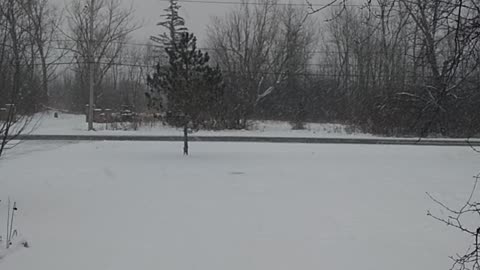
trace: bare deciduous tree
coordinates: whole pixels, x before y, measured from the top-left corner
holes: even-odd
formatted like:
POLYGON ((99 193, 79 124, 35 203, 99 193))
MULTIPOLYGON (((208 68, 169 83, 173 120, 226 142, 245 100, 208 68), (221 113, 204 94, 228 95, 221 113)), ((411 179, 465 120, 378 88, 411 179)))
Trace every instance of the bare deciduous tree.
POLYGON ((252 117, 257 106, 269 96, 276 92, 285 82, 305 70, 309 55, 315 40, 315 33, 308 16, 309 11, 301 10, 288 5, 283 8, 274 0, 261 0, 252 5, 246 2, 241 4, 239 8, 230 12, 223 18, 215 18, 208 31, 209 39, 208 44, 213 50, 212 56, 222 69, 227 81, 228 103, 233 110, 229 113, 233 118, 232 127, 244 128, 248 118, 252 117))
POLYGON ((404 94, 421 104, 422 109, 419 115, 419 119, 428 119, 422 123, 421 137, 433 129, 440 129, 441 133, 446 133, 451 104, 457 102, 462 92, 462 84, 477 70, 479 62, 478 47, 479 42, 477 29, 474 25, 479 16, 478 2, 474 0, 459 0, 449 1, 435 0, 431 1, 409 0, 400 0, 401 4, 407 10, 410 17, 419 31, 423 55, 419 56, 425 60, 427 77, 424 81, 424 86, 421 92, 412 93, 412 91, 404 94))
POLYGON ((39 94, 38 102, 44 106, 48 106, 49 86, 48 86, 54 75, 57 68, 56 63, 66 54, 67 50, 58 50, 59 32, 58 30, 62 23, 62 15, 55 6, 51 5, 47 0, 40 0, 36 1, 21 1, 21 7, 31 22, 33 28, 28 31, 28 33, 33 43, 36 47, 36 55, 38 59, 41 72, 41 90, 39 94))
MULTIPOLYGON (((75 44, 69 48, 75 55, 77 63, 77 76, 84 84, 80 89, 79 99, 86 105, 88 98, 88 91, 86 91, 86 80, 89 69, 89 63, 91 60, 94 72, 94 84, 96 89, 100 85, 104 77, 118 58, 122 51, 130 33, 131 33, 139 27, 133 22, 133 8, 124 9, 120 0, 95 0, 93 8, 93 33, 91 33, 89 16, 87 7, 90 1, 78 0, 74 0, 69 7, 68 12, 68 20, 70 33, 64 33, 75 44)), ((95 93, 96 98, 101 93, 95 93)))
POLYGON ((16 139, 27 127, 31 119, 31 114, 35 112, 38 108, 38 98, 39 94, 36 88, 38 84, 38 73, 36 69, 36 65, 38 53, 37 47, 30 35, 31 31, 34 31, 35 26, 23 7, 27 1, 19 0, 1 0, 0 3, 0 155, 4 154, 5 150, 12 146, 11 141, 16 139))
POLYGON ((465 234, 472 239, 472 243, 465 253, 455 255, 451 257, 453 263, 452 270, 475 270, 480 269, 480 228, 479 224, 480 210, 480 203, 474 199, 476 193, 480 175, 477 175, 471 192, 465 204, 464 204, 458 209, 454 209, 443 203, 428 193, 427 194, 440 208, 443 214, 439 215, 434 214, 430 211, 428 211, 427 215, 448 226, 456 229, 465 234))

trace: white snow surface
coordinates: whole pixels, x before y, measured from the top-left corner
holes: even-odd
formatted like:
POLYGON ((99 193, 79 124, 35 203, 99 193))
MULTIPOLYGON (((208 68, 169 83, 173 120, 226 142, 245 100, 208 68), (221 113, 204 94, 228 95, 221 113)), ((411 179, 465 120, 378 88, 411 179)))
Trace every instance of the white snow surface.
MULTIPOLYGON (((63 113, 59 113, 59 118, 53 118, 53 112, 45 112, 47 113, 37 114, 32 121, 32 128, 28 130, 30 134, 49 135, 125 135, 160 136, 183 135, 182 131, 178 129, 163 125, 159 123, 142 125, 138 130, 124 130, 121 123, 117 124, 115 131, 110 124, 95 124, 95 131, 87 131, 86 115, 80 115, 63 113)), ((288 122, 276 121, 252 121, 249 130, 200 131, 195 133, 196 136, 254 136, 277 137, 372 137, 371 135, 358 132, 342 124, 318 123, 307 123, 304 130, 292 130, 291 126, 288 122)), ((128 123, 124 125, 128 128, 128 123)))
MULTIPOLYGON (((180 270, 239 270, 346 269, 367 270, 448 269, 451 265, 448 256, 466 250, 471 240, 426 216, 427 209, 439 214, 438 207, 425 195, 427 191, 454 208, 467 198, 478 170, 480 157, 467 147, 266 144, 254 143, 191 143, 191 157, 181 156, 181 143, 145 142, 84 142, 80 143, 50 142, 26 142, 9 152, 6 159, 0 160, 0 198, 16 199, 19 208, 16 227, 31 247, 16 250, 0 260, 0 269, 11 270, 149 270, 157 269, 180 270)), ((6 208, 2 201, 0 205, 0 235, 4 232, 6 208)))

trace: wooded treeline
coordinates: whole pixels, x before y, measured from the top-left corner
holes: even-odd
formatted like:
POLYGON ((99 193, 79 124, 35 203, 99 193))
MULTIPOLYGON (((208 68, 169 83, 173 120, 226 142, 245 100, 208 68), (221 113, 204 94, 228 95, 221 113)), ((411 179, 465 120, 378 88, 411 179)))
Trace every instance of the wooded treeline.
POLYGON ((272 1, 264 1, 262 5, 245 5, 222 18, 216 20, 210 31, 209 41, 215 52, 214 56, 223 69, 230 92, 232 114, 240 120, 254 117, 279 119, 292 121, 299 126, 305 121, 321 121, 351 123, 368 132, 390 135, 420 134, 433 133, 448 136, 467 136, 476 134, 479 122, 479 61, 479 1, 469 1, 378 0, 368 2, 361 6, 348 4, 331 7, 327 21, 314 21, 315 17, 307 11, 290 6, 279 7, 272 1))
MULTIPOLYGON (((363 2, 343 0, 318 9, 307 2, 300 5, 286 3, 276 0, 257 0, 239 3, 226 14, 212 19, 198 47, 209 55, 210 63, 219 67, 223 78, 222 96, 212 104, 223 111, 216 115, 215 128, 245 128, 251 119, 270 119, 290 121, 294 128, 302 128, 305 122, 339 122, 353 125, 366 132, 388 135, 417 135, 470 136, 477 135, 480 124, 480 79, 479 68, 480 0, 371 0, 363 2)), ((91 62, 94 69, 95 101, 96 107, 116 109, 126 104, 139 112, 149 111, 144 94, 150 90, 146 77, 154 73, 157 64, 168 66, 168 56, 158 43, 132 40, 131 33, 139 27, 133 15, 133 10, 123 6, 119 0, 96 0, 93 35, 88 30, 89 17, 84 12, 91 0, 73 0, 64 11, 45 0, 0 0, 0 108, 3 104, 16 103, 25 112, 32 113, 47 108, 58 108, 83 113, 88 100, 88 76, 91 62)), ((159 28, 158 33, 151 33, 153 37, 165 30, 159 28)))

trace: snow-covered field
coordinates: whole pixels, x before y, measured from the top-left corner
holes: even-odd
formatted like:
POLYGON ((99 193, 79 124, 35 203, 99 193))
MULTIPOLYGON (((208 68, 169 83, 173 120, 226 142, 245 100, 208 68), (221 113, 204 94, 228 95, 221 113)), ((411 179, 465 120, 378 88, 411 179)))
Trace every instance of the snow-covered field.
MULTIPOLYGON (((183 158, 179 143, 135 142, 54 143, 27 142, 10 152, 8 158, 0 161, 0 199, 14 198, 19 204, 17 227, 23 238, 29 242, 31 248, 15 250, 0 261, 0 270, 132 270, 166 269, 171 270, 235 270, 350 269, 363 270, 450 269, 448 256, 464 250, 469 242, 461 234, 434 221, 425 215, 428 209, 439 212, 437 206, 428 199, 424 192, 430 192, 452 206, 457 206, 466 198, 478 170, 480 157, 468 148, 395 146, 200 143, 191 144, 192 156, 183 158)), ((0 233, 4 234, 6 208, 3 202, 0 206, 0 233)))
MULTIPOLYGON (((58 118, 54 118, 52 112, 45 113, 36 115, 32 123, 32 128, 29 130, 31 134, 52 135, 86 135, 84 134, 95 135, 182 135, 182 131, 177 129, 159 124, 151 125, 146 124, 142 126, 137 131, 131 130, 122 130, 122 126, 119 123, 114 131, 110 124, 95 124, 96 132, 91 132, 87 131, 87 126, 84 115, 80 115, 60 113, 58 118)), ((249 130, 206 131, 200 131, 194 134, 200 136, 255 136, 280 137, 371 137, 371 135, 356 132, 341 124, 324 124, 312 123, 306 124, 306 129, 302 130, 293 130, 290 124, 286 122, 274 121, 255 121, 249 130)))

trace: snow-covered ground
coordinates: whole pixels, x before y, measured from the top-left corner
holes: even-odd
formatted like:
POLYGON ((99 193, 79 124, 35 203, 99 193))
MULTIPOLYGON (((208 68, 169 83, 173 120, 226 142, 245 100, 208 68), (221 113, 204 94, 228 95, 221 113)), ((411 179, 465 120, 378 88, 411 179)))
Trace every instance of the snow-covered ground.
MULTIPOLYGON (((86 135, 84 134, 95 135, 181 135, 183 132, 177 129, 159 124, 150 125, 146 124, 140 127, 138 131, 130 130, 122 130, 122 126, 119 123, 114 131, 110 124, 95 124, 96 132, 91 132, 87 131, 87 126, 84 115, 80 115, 60 113, 58 118, 54 118, 52 112, 45 113, 36 115, 32 123, 33 129, 30 134, 53 135, 86 135)), ((341 124, 322 124, 312 123, 306 124, 306 129, 302 130, 293 130, 290 124, 286 122, 274 121, 255 121, 249 130, 204 131, 195 132, 196 136, 255 136, 280 137, 371 137, 371 135, 356 132, 341 124)))
MULTIPOLYGON (((192 157, 182 157, 180 143, 140 142, 39 143, 27 142, 9 152, 7 159, 0 161, 0 198, 14 197, 19 207, 17 229, 30 245, 29 249, 18 249, 0 260, 0 270, 132 270, 166 269, 171 270, 237 270, 348 269, 365 270, 450 269, 448 256, 464 250, 470 242, 459 233, 425 216, 428 209, 438 212, 438 207, 427 198, 425 192, 430 192, 451 206, 458 206, 467 196, 479 167, 480 157, 468 148, 396 146, 201 143, 192 143, 192 157)), ((0 234, 4 232, 6 210, 4 202, 0 206, 0 234)))

